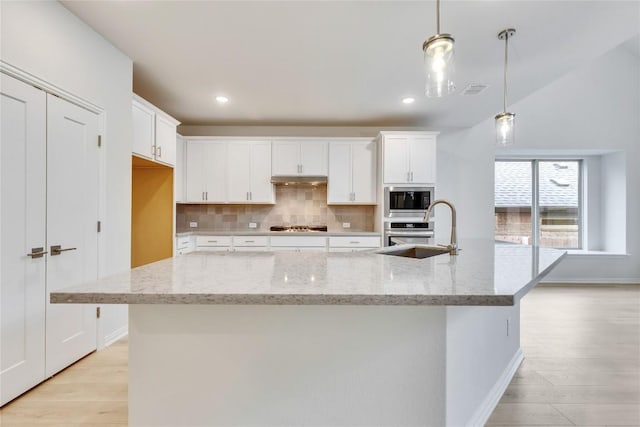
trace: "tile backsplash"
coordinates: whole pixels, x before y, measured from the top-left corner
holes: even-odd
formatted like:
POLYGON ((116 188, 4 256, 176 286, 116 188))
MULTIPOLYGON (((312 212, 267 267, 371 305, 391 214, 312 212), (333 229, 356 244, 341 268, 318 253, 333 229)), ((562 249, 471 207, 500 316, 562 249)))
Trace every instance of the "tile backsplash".
POLYGON ((327 206, 327 184, 312 186, 307 184, 293 185, 276 185, 276 205, 225 205, 178 204, 176 210, 176 231, 180 232, 200 230, 213 231, 250 231, 249 226, 250 221, 257 223, 256 231, 269 231, 270 226, 279 225, 327 225, 329 231, 373 231, 375 206, 327 206), (189 222, 198 222, 198 228, 189 227, 189 222), (342 227, 342 223, 350 223, 351 227, 347 230, 342 227))

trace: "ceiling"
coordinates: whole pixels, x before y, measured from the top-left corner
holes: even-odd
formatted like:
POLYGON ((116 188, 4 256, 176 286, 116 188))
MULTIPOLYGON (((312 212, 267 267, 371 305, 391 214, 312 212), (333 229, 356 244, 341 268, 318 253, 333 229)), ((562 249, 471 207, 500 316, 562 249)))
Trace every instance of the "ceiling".
POLYGON ((451 33, 456 39, 456 82, 459 90, 471 83, 489 84, 489 88, 475 97, 458 93, 442 99, 428 99, 423 96, 422 41, 435 33, 435 2, 431 1, 222 2, 216 1, 67 1, 61 3, 125 53, 134 61, 134 91, 188 125, 423 126, 435 129, 471 126, 501 111, 504 44, 495 37, 499 31, 510 26, 518 32, 510 42, 509 81, 509 102, 514 102, 637 35, 640 29, 640 1, 441 1, 441 31, 451 33), (214 101, 215 95, 225 95, 231 100, 223 106, 214 101), (407 105, 400 103, 404 96, 414 96, 417 102, 407 105))

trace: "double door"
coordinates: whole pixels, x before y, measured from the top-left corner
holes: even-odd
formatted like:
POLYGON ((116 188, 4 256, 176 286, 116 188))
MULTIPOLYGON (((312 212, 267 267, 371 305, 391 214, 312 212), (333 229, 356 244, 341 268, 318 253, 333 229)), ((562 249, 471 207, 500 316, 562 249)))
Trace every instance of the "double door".
POLYGON ((434 184, 436 179, 436 141, 435 136, 384 136, 383 149, 383 182, 386 184, 412 184, 416 183, 427 184, 434 184))
POLYGON ((96 279, 98 275, 98 181, 99 177, 98 116, 93 113, 27 84, 2 74, 0 108, 0 237, 0 406, 97 348, 95 307, 84 305, 54 305, 49 303, 49 294, 53 291, 96 279))
POLYGON ((370 141, 356 142, 331 142, 329 148, 328 204, 376 204, 376 166, 375 143, 370 141))

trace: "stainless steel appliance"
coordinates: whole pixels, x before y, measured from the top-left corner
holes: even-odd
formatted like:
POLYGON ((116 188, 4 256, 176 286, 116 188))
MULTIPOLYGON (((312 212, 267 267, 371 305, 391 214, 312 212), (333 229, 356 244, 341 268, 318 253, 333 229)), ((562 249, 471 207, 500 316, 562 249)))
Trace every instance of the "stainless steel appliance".
POLYGON ((433 244, 433 235, 434 237, 433 223, 419 222, 385 222, 384 241, 384 246, 391 246, 401 244, 433 244))
POLYGON ((269 231, 290 232, 327 232, 328 229, 326 225, 294 225, 286 226, 271 226, 269 231))
POLYGON ((384 214, 386 218, 405 217, 409 218, 416 217, 422 218, 431 203, 434 199, 434 187, 385 187, 384 192, 384 214))

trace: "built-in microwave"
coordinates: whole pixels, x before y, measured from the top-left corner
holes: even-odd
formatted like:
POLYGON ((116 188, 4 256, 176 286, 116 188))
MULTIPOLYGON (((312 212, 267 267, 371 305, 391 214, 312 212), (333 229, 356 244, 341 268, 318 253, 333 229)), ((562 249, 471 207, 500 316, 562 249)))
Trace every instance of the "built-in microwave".
POLYGON ((434 187, 385 187, 384 198, 385 217, 389 218, 396 217, 423 217, 426 211, 434 198, 434 187))

